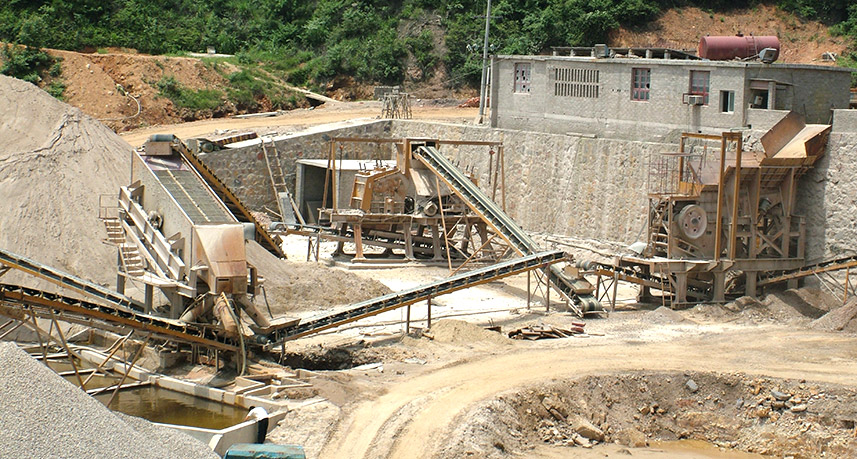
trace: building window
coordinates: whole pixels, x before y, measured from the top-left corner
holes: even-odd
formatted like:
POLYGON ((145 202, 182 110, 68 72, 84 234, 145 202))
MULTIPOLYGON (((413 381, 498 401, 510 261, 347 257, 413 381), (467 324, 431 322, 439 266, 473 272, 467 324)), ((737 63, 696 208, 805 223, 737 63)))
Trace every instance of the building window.
POLYGON ((651 70, 648 68, 632 68, 632 86, 631 99, 637 101, 648 101, 650 98, 650 90, 651 70))
POLYGON ((720 91, 721 112, 726 113, 734 113, 735 91, 720 91))
POLYGON ((554 81, 554 96, 588 98, 598 98, 600 91, 600 70, 595 69, 577 68, 557 67, 549 72, 550 76, 554 81))
POLYGON ((689 93, 692 95, 699 95, 703 96, 703 104, 708 106, 709 100, 709 85, 710 71, 690 71, 690 88, 689 93))
POLYGON ((531 79, 531 63, 515 63, 515 93, 530 93, 531 79))

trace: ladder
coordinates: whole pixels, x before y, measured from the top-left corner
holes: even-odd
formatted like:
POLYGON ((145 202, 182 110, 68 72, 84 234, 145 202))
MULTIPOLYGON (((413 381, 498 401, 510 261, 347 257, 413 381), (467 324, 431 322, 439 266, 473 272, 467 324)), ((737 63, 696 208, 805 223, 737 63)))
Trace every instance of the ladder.
POLYGON ((270 142, 270 147, 266 147, 266 138, 261 138, 261 144, 270 178, 272 187, 280 215, 284 223, 295 224, 297 219, 293 201, 287 186, 275 142, 271 137, 270 142))

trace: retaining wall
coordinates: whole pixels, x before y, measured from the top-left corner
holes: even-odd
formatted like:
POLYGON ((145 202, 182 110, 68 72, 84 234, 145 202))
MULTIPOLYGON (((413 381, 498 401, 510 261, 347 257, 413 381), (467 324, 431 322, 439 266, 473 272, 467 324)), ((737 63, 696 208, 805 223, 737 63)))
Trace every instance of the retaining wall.
MULTIPOLYGON (((295 160, 301 158, 325 158, 329 147, 328 139, 333 136, 386 137, 400 138, 409 137, 503 141, 505 148, 506 211, 526 230, 629 244, 645 238, 649 154, 676 150, 673 144, 597 138, 497 129, 473 126, 398 120, 373 122, 326 131, 278 138, 277 145, 290 187, 294 186, 295 160)), ((813 260, 852 253, 857 246, 857 141, 857 111, 837 110, 827 153, 800 181, 798 213, 808 216, 807 260, 813 260)), ((264 159, 259 144, 207 154, 204 159, 253 209, 276 208, 264 159)), ((440 148, 464 169, 475 170, 481 186, 491 195, 488 148, 445 145, 440 148)), ((342 152, 345 159, 388 158, 391 150, 386 144, 346 144, 342 152)))
POLYGON ((857 110, 836 110, 834 114, 834 124, 829 138, 827 151, 811 170, 800 179, 798 193, 798 212, 807 216, 807 261, 814 261, 834 257, 857 254, 857 110))
MULTIPOLYGON (((253 210, 278 209, 260 140, 244 141, 237 147, 217 151, 200 156, 203 162, 214 170, 218 177, 225 183, 253 210)), ((340 127, 335 127, 330 130, 282 136, 274 138, 287 185, 291 193, 295 195, 296 160, 301 159, 326 159, 328 155, 330 137, 390 137, 389 131, 390 125, 389 121, 378 121, 340 127)), ((375 158, 380 154, 377 144, 350 143, 337 153, 342 159, 375 158)), ((388 154, 386 157, 376 159, 390 159, 388 154)))

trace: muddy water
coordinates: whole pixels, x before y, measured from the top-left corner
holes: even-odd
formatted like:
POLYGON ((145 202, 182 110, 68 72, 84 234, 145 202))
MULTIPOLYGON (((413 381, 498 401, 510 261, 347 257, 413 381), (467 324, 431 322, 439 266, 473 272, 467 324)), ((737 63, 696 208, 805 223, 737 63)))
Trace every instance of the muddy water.
MULTIPOLYGON (((136 389, 128 389, 119 392, 109 408, 130 415, 144 418, 154 422, 220 429, 242 422, 247 413, 245 409, 223 404, 181 393, 153 387, 143 387, 136 389)), ((113 375, 106 376, 93 376, 86 385, 87 390, 115 385, 122 377, 113 375)), ((69 372, 74 369, 68 361, 49 361, 48 366, 57 372, 69 372)), ((106 405, 112 395, 112 390, 94 397, 106 405)), ((73 384, 78 385, 78 381, 74 373, 63 377, 73 384)), ((81 378, 85 381, 90 374, 82 374, 81 378)), ((78 370, 86 369, 78 361, 78 370)), ((126 384, 134 381, 128 379, 126 384)))
MULTIPOLYGON (((136 389, 131 389, 119 392, 109 408, 130 415, 144 418, 153 422, 174 424, 215 429, 222 429, 242 422, 247 413, 245 409, 208 400, 181 393, 149 386, 136 389)), ((113 393, 107 393, 94 397, 103 403, 107 403, 113 393)))
POLYGON ((679 458, 684 459, 723 459, 727 458, 740 459, 751 459, 770 458, 770 456, 719 448, 707 442, 694 440, 680 440, 677 441, 652 442, 649 447, 639 448, 626 447, 615 444, 602 444, 589 449, 577 447, 569 447, 542 445, 536 447, 529 456, 534 458, 549 459, 570 458, 589 459, 611 457, 624 457, 654 459, 679 458))

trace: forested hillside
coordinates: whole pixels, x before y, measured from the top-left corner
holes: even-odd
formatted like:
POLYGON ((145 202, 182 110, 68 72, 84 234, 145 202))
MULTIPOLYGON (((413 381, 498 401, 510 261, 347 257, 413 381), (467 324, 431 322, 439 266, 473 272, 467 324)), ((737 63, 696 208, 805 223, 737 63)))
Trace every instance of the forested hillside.
MULTIPOLYGON (((448 87, 473 86, 479 79, 485 1, 467 2, 456 0, 314 0, 6 0, 0 4, 0 40, 36 47, 94 51, 108 47, 123 47, 153 54, 176 54, 205 51, 209 45, 221 53, 236 54, 239 62, 250 63, 264 62, 293 85, 316 86, 344 74, 366 83, 401 83, 407 75, 411 80, 428 79, 441 68, 448 87)), ((608 34, 616 28, 642 28, 666 9, 675 7, 696 6, 718 14, 736 7, 746 8, 749 3, 724 0, 498 0, 493 2, 492 51, 505 54, 543 52, 551 46, 590 45, 607 41, 608 34)), ((823 21, 835 34, 857 37, 857 4, 850 0, 780 0, 772 3, 801 17, 823 21)))

